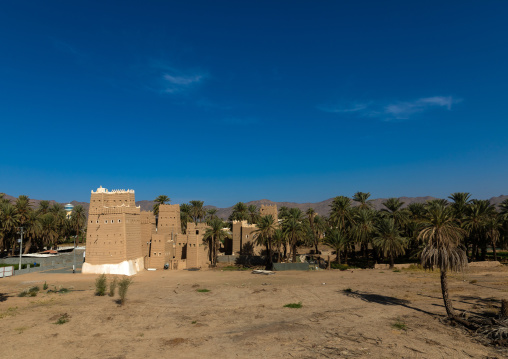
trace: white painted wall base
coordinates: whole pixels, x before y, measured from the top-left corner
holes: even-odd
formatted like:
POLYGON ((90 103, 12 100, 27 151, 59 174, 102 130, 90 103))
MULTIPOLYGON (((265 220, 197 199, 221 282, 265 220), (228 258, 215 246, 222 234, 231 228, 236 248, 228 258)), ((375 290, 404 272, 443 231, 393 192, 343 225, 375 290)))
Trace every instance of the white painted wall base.
POLYGON ((89 263, 83 263, 82 270, 82 274, 110 274, 125 275, 130 276, 144 270, 144 260, 141 256, 140 258, 132 260, 124 261, 117 264, 113 264, 93 265, 89 263))

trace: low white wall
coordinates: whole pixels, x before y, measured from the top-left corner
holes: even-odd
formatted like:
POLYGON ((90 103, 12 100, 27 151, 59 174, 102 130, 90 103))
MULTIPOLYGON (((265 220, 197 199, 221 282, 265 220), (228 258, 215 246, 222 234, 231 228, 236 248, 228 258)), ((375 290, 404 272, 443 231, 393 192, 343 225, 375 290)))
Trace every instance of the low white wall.
POLYGON ((89 263, 83 263, 82 270, 82 274, 108 274, 125 275, 130 276, 144 270, 144 261, 142 257, 134 260, 123 261, 123 262, 117 264, 113 264, 93 265, 89 263))

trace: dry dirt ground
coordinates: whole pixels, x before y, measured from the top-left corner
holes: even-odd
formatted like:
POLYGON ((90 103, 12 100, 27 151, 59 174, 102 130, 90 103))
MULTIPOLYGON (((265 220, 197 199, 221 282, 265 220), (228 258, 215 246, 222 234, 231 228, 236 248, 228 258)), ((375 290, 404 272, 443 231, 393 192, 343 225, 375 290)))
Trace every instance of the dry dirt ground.
MULTIPOLYGON (((0 358, 204 358, 501 358, 508 356, 502 349, 484 346, 462 329, 441 323, 445 313, 442 303, 438 273, 418 271, 382 271, 373 269, 346 271, 278 272, 274 275, 258 275, 245 271, 167 271, 145 272, 134 276, 124 306, 117 305, 116 298, 94 296, 95 275, 37 273, 0 279, 0 358), (41 286, 41 292, 35 297, 17 297, 18 292, 35 285, 41 286), (46 293, 42 288, 45 281, 52 288, 72 288, 70 293, 46 293), (302 308, 284 308, 285 304, 302 302, 302 308), (55 324, 61 316, 67 316, 68 323, 55 324), (207 288, 210 292, 197 292, 207 288)), ((450 279, 450 290, 456 309, 474 312, 497 311, 499 300, 508 297, 508 269, 503 267, 490 269, 469 269, 463 274, 453 275, 450 279)))

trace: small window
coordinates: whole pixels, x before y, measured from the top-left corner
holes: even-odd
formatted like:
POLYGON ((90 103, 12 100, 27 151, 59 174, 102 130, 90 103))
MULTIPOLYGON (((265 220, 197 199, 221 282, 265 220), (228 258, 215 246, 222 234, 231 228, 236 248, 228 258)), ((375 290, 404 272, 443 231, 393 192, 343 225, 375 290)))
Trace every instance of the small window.
POLYGON ((99 222, 97 219, 96 223, 98 224, 99 222))
POLYGON ((105 223, 108 223, 108 220, 105 220, 105 223))
POLYGON ((118 223, 122 222, 120 221, 122 220, 118 219, 118 223))
POLYGON ((196 230, 196 235, 200 234, 199 233, 199 230, 196 230))

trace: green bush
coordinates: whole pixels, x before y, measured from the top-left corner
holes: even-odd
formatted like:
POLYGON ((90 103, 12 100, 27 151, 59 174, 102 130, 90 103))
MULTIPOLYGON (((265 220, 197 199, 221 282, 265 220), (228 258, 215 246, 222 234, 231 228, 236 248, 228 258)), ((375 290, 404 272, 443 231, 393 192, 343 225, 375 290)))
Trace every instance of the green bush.
POLYGON ((28 296, 33 297, 37 296, 38 293, 40 289, 38 286, 33 286, 35 287, 32 287, 27 290, 25 290, 18 294, 18 297, 26 297, 28 296))
POLYGON ((60 325, 64 324, 68 322, 70 317, 69 316, 66 312, 65 314, 61 315, 59 318, 54 324, 60 325))
POLYGON ((407 326, 402 320, 398 319, 397 320, 392 326, 395 329, 402 330, 406 331, 407 330, 407 326))
POLYGON ((299 303, 290 303, 283 306, 283 307, 290 308, 302 308, 302 302, 297 302, 299 303))
POLYGON ((47 286, 46 280, 43 286, 43 290, 47 290, 48 288, 48 284, 47 286))
POLYGON ((117 278, 115 277, 110 283, 109 287, 109 291, 108 295, 111 297, 114 297, 117 285, 117 278))
POLYGON ((96 279, 95 284, 96 288, 95 295, 100 296, 104 296, 106 292, 107 283, 107 279, 105 274, 102 274, 96 279))
POLYGON ((208 289, 197 289, 197 292, 203 293, 210 292, 210 290, 208 289))
POLYGON ((331 264, 331 268, 334 269, 338 269, 342 271, 349 269, 349 266, 346 264, 339 264, 336 262, 332 262, 331 264))
POLYGON ((129 287, 132 283, 132 281, 130 278, 126 277, 125 278, 119 281, 118 286, 119 287, 118 291, 120 298, 120 304, 123 305, 124 305, 126 298, 127 291, 129 287))

